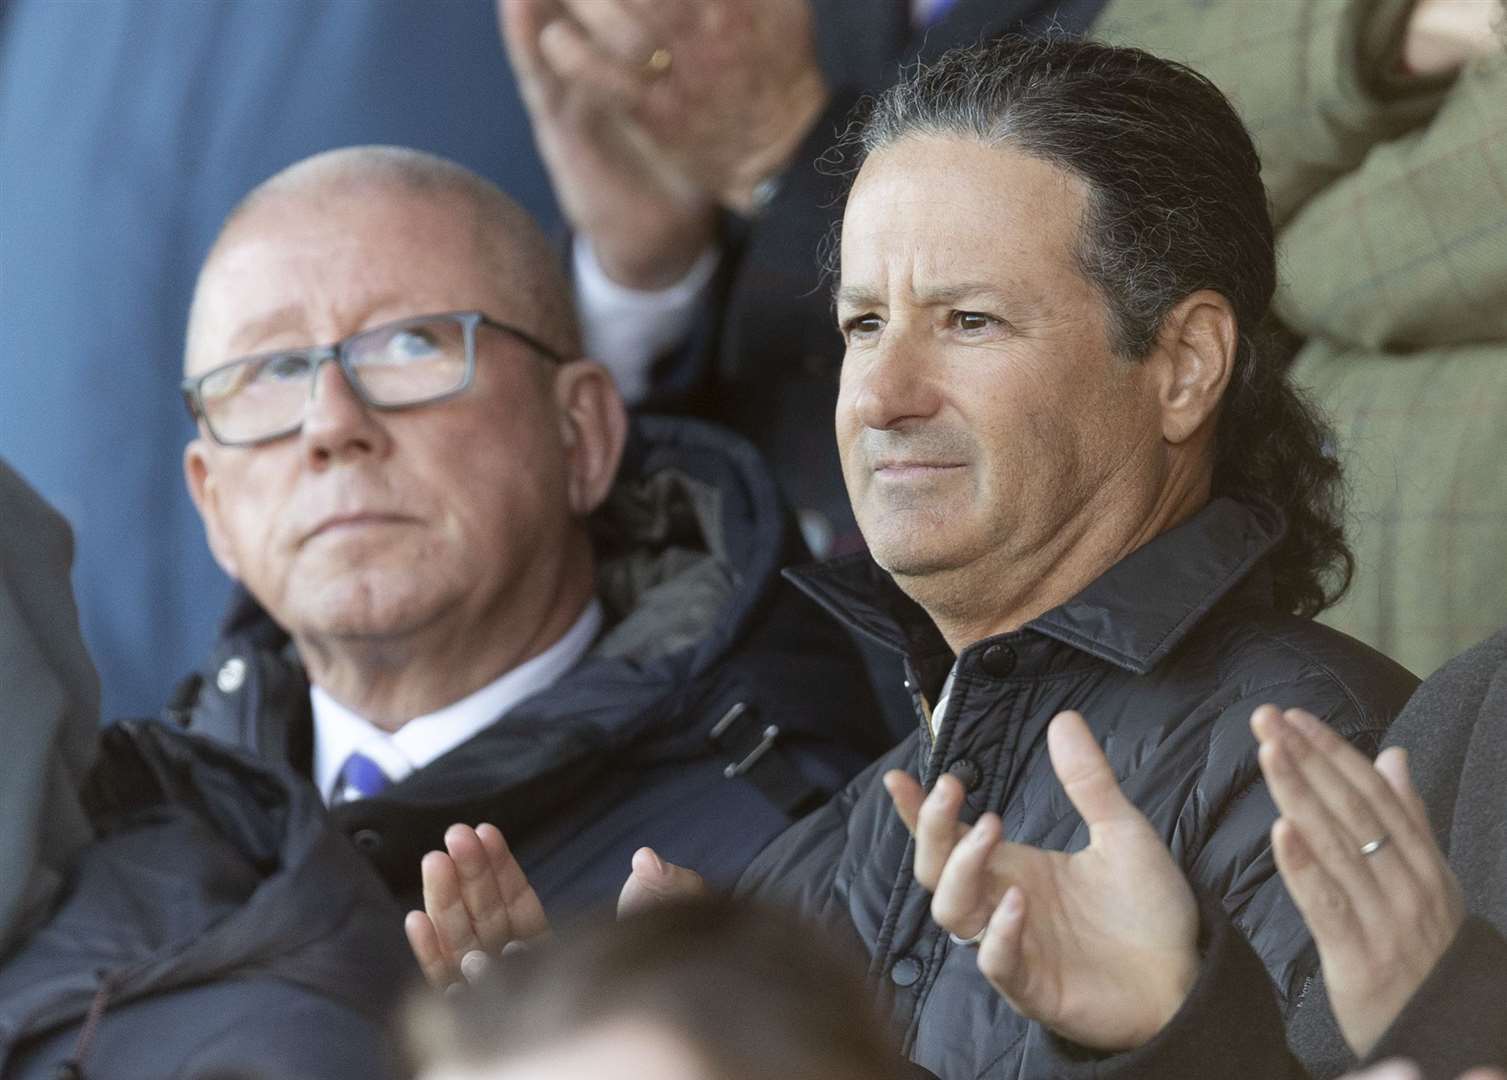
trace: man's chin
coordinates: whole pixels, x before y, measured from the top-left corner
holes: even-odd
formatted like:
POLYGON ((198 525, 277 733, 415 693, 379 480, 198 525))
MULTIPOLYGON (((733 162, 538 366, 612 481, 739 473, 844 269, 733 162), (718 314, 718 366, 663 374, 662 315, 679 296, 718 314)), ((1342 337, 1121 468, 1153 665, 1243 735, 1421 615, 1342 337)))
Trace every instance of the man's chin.
POLYGON ((416 594, 402 585, 412 585, 411 577, 408 582, 353 582, 348 584, 325 582, 323 586, 297 597, 288 618, 278 620, 298 637, 322 639, 328 641, 397 639, 407 636, 433 620, 433 614, 440 605, 431 597, 416 594))
POLYGON ((939 549, 938 545, 919 542, 914 538, 887 540, 880 538, 877 542, 869 541, 869 553, 878 566, 897 580, 923 577, 955 568, 957 561, 949 549, 939 549))

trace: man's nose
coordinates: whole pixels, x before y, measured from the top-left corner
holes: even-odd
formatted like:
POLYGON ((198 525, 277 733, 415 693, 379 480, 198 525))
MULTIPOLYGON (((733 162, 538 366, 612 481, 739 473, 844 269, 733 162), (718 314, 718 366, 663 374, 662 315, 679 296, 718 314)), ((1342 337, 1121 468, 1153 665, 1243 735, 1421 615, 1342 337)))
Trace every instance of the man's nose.
POLYGON ((891 325, 878 342, 858 356, 850 355, 844 369, 844 381, 852 379, 851 396, 857 417, 865 427, 882 430, 905 426, 909 422, 927 419, 939 410, 943 396, 938 383, 931 343, 921 334, 891 325))
POLYGON ((320 364, 313 378, 311 395, 306 404, 300 437, 312 463, 322 466, 355 454, 379 452, 387 445, 386 427, 362 402, 347 380, 338 363, 330 361, 320 364))

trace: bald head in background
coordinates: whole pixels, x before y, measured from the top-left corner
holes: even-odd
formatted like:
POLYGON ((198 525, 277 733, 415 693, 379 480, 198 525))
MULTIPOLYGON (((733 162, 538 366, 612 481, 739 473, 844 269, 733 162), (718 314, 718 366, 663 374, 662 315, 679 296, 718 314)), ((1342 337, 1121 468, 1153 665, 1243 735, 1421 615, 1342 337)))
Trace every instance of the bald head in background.
POLYGON ((259 184, 236 205, 227 217, 199 272, 188 322, 186 368, 192 374, 207 285, 213 283, 217 257, 245 233, 256 230, 263 217, 370 198, 405 198, 422 203, 451 206, 459 218, 470 217, 474 258, 497 276, 499 286, 517 290, 520 312, 532 312, 532 318, 522 323, 568 358, 579 355, 581 347, 578 325, 559 253, 521 206, 486 179, 447 159, 405 147, 367 146, 336 149, 299 161, 259 184))
MULTIPOLYGON (((225 367, 238 359, 271 355, 310 385, 297 429, 248 445, 226 445, 200 412, 200 433, 185 449, 185 474, 216 559, 289 632, 312 681, 344 705, 388 730, 465 696, 546 649, 578 620, 593 594, 594 566, 584 520, 607 494, 627 430, 623 407, 606 369, 580 358, 574 316, 557 254, 524 211, 489 183, 453 163, 411 150, 369 146, 328 152, 293 165, 256 188, 231 214, 200 272, 187 334, 186 373, 191 380, 223 368, 222 382, 238 391, 246 369, 225 367), (475 338, 472 383, 450 396, 410 407, 374 406, 360 395, 340 366, 307 352, 401 320, 466 312, 475 338)), ((389 346, 398 362, 433 341, 409 332, 389 346)))

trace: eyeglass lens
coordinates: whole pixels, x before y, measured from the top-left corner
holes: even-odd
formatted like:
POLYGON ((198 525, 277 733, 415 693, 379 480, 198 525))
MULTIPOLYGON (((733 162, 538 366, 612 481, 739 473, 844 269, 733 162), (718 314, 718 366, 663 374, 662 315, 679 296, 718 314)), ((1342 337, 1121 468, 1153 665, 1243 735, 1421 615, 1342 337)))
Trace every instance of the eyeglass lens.
MULTIPOLYGON (((343 343, 345 370, 354 381, 356 391, 368 404, 384 407, 414 406, 458 391, 466 379, 469 330, 461 317, 444 316, 393 323, 353 335, 343 343)), ((311 394, 310 380, 324 350, 309 349, 251 357, 213 373, 200 386, 205 419, 219 438, 231 442, 251 441, 295 429, 301 422, 311 394)))

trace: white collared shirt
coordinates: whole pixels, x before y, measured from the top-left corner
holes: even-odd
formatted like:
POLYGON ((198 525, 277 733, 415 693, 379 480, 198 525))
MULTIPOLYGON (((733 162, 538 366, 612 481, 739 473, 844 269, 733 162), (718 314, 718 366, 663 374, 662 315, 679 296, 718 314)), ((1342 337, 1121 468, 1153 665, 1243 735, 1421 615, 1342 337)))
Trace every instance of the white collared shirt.
POLYGON ((936 704, 932 706, 928 715, 928 721, 934 742, 940 730, 950 703, 950 699, 958 666, 955 662, 949 673, 939 694, 936 704))
POLYGON ((388 733, 350 710, 315 684, 310 691, 314 730, 313 776, 323 798, 329 803, 340 771, 349 755, 357 749, 377 763, 394 783, 451 750, 496 721, 520 701, 549 686, 578 663, 594 641, 603 623, 601 602, 593 597, 574 624, 549 648, 466 697, 432 713, 413 718, 395 732, 388 733))
POLYGON ((660 290, 637 290, 615 283, 601 267, 590 244, 581 233, 574 240, 572 264, 576 305, 582 330, 585 355, 605 365, 613 375, 622 398, 632 406, 648 396, 652 363, 662 354, 680 344, 689 333, 722 254, 716 245, 706 250, 680 280, 660 290))

